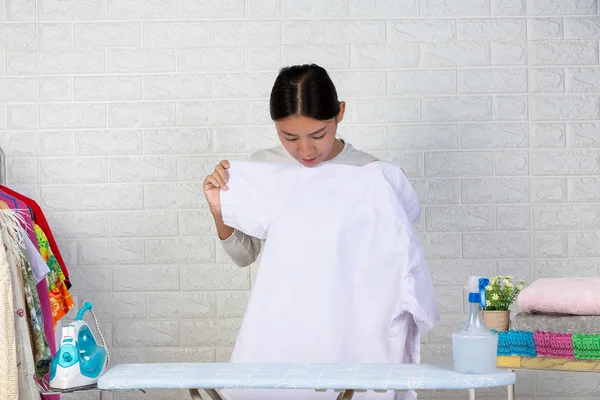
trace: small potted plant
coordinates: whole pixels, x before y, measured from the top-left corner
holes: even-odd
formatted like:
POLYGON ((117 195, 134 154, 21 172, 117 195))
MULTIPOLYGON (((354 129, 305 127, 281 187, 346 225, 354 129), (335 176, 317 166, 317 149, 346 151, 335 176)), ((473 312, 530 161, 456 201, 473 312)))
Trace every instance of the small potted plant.
POLYGON ((486 288, 486 305, 484 308, 484 320, 489 330, 494 329, 498 331, 505 331, 509 330, 510 320, 510 312, 509 308, 517 298, 522 289, 525 282, 521 280, 516 284, 513 283, 513 277, 509 275, 505 276, 500 275, 491 278, 489 284, 486 288))

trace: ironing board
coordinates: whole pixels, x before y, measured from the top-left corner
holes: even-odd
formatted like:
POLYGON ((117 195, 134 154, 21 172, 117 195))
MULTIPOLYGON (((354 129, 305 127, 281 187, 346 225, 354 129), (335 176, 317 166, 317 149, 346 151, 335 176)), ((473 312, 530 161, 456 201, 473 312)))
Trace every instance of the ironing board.
POLYGON ((202 400, 199 389, 203 389, 212 400, 223 400, 216 389, 312 389, 318 391, 332 390, 339 393, 337 399, 342 400, 352 399, 355 392, 368 391, 447 389, 453 390, 470 389, 470 399, 475 399, 475 389, 508 386, 515 384, 515 373, 504 370, 498 370, 492 374, 476 375, 456 373, 449 368, 423 364, 358 364, 354 365, 334 364, 260 364, 226 363, 148 363, 146 364, 119 364, 108 370, 98 381, 98 389, 111 391, 165 389, 188 389, 193 400, 202 400))

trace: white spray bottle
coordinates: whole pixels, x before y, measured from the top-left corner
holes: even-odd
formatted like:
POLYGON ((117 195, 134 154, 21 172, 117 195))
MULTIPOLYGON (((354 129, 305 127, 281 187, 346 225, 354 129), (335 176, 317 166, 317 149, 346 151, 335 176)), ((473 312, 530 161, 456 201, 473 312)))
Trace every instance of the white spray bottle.
POLYGON ((468 303, 469 305, 467 319, 463 329, 458 332, 452 334, 454 368, 456 372, 475 374, 482 374, 491 373, 496 370, 496 361, 498 340, 498 336, 492 332, 486 327, 483 316, 483 308, 486 304, 486 288, 489 283, 489 279, 482 277, 470 276, 467 287, 468 291, 468 303))

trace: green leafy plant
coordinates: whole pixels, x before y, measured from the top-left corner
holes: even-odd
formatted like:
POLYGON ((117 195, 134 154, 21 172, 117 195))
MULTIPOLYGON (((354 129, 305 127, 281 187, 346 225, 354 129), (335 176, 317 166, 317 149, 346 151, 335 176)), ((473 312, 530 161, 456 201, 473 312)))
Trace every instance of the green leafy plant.
POLYGON ((486 305, 484 309, 487 311, 503 311, 508 310, 510 306, 517 298, 523 287, 525 282, 521 279, 517 284, 513 283, 513 277, 509 275, 505 276, 499 275, 490 279, 489 285, 486 288, 486 305))

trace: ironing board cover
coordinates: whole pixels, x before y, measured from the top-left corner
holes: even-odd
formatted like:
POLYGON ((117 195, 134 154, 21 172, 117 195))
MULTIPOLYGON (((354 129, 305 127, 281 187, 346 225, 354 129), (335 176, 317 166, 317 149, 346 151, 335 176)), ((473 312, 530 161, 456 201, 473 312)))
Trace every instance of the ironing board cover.
POLYGON ((98 379, 98 389, 105 390, 167 389, 191 389, 322 389, 413 390, 424 389, 464 389, 506 386, 515 383, 515 374, 501 369, 492 374, 461 374, 447 368, 423 364, 364 364, 354 365, 332 364, 255 364, 233 363, 147 363, 143 364, 117 364, 98 379))

